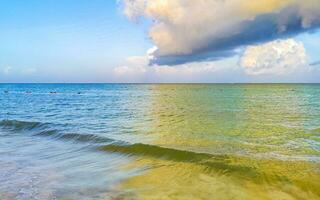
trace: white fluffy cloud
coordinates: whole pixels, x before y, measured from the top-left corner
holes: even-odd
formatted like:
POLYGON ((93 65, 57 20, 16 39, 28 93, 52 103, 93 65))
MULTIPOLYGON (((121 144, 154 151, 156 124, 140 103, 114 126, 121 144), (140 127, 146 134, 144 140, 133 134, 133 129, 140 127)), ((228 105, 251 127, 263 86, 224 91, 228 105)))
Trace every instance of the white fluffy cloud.
POLYGON ((292 34, 296 34, 308 30, 318 28, 320 24, 320 0, 261 0, 257 1, 249 0, 122 0, 124 7, 124 14, 130 18, 146 17, 153 20, 153 24, 149 32, 150 37, 153 42, 158 48, 153 54, 155 63, 160 64, 172 64, 183 63, 222 57, 232 54, 233 50, 243 45, 253 44, 272 40, 292 34))
POLYGON ((245 72, 250 75, 262 75, 266 74, 279 75, 284 75, 298 71, 304 70, 308 70, 308 61, 306 52, 303 44, 292 39, 288 39, 286 40, 278 40, 264 44, 255 46, 251 46, 247 47, 242 56, 240 61, 240 65, 244 68, 245 72))

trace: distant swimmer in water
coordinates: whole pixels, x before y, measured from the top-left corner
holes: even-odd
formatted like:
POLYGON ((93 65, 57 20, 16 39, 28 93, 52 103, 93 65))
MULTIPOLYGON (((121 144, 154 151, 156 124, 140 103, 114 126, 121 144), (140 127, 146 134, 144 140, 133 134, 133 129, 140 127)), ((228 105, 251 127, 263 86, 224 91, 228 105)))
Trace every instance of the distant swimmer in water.
POLYGON ((76 93, 79 94, 81 94, 81 92, 76 93))
POLYGON ((54 91, 50 91, 50 94, 55 94, 58 93, 54 91))

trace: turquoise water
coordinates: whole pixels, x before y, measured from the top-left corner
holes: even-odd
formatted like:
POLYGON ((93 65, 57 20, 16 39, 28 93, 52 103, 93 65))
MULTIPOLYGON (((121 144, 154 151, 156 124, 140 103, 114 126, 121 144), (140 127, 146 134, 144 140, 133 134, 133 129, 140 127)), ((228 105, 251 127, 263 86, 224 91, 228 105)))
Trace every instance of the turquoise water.
POLYGON ((320 85, 313 84, 159 84, 0 84, 0 199, 199 199, 320 199, 320 85))

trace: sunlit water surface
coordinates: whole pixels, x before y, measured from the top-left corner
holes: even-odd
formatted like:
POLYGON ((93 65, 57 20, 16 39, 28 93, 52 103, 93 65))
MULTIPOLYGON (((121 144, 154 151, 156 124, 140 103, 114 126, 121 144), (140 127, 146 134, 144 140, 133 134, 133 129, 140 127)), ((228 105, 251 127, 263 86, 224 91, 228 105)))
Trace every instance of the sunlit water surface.
POLYGON ((0 84, 0 200, 23 199, 149 199, 244 199, 273 199, 277 200, 306 199, 320 199, 320 85, 250 84, 154 85, 114 84, 0 84))

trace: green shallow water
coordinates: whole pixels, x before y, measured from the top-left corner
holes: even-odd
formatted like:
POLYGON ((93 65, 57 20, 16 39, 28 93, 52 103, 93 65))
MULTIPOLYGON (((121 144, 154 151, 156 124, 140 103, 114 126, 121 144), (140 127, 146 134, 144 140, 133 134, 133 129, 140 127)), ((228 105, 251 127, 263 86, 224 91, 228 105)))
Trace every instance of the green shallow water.
POLYGON ((4 199, 26 199, 30 197, 45 199, 227 199, 320 199, 320 85, 314 84, 184 84, 140 85, 104 84, 36 85, 1 85, 0 90, 10 92, 0 94, 1 109, 0 135, 2 144, 0 148, 0 166, 7 166, 0 169, 0 195, 4 199), (55 175, 48 179, 42 176, 48 172, 55 175), (30 182, 34 184, 31 189, 25 185, 30 182), (41 187, 41 182, 46 182, 46 187, 41 187), (53 96, 49 91, 58 91, 53 96), (30 95, 24 91, 33 91, 30 95))

